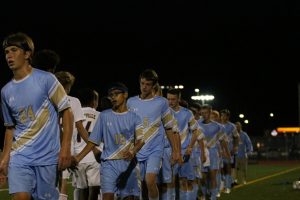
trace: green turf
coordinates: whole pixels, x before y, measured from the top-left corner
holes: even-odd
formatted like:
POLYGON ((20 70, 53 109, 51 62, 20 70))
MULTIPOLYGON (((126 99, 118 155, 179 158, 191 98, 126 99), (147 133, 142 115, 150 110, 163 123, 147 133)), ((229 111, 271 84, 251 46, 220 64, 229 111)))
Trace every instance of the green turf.
MULTIPOLYGON (((260 181, 232 190, 231 194, 222 194, 220 200, 248 200, 295 200, 300 199, 300 190, 294 190, 292 187, 292 182, 296 180, 296 179, 300 177, 300 169, 277 176, 264 180, 260 181)), ((271 172, 274 170, 273 167, 269 167, 271 172)))
MULTIPOLYGON (((300 177, 300 169, 297 170, 277 176, 264 180, 256 182, 252 184, 246 185, 232 190, 231 194, 222 194, 220 200, 249 200, 295 200, 300 199, 300 190, 292 190, 292 182, 300 177)), ((283 166, 261 165, 249 165, 248 172, 248 183, 251 183, 251 181, 267 176, 275 174, 295 167, 296 166, 283 166)), ((10 198, 7 190, 1 191, 0 192, 0 200, 9 200, 10 198)), ((73 198, 73 189, 69 183, 69 199, 72 200, 73 198)))

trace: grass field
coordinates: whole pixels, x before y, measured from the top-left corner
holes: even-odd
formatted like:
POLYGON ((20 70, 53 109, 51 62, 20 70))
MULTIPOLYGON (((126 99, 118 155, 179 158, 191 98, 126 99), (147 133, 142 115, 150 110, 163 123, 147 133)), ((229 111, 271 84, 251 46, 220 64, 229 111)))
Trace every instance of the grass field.
MULTIPOLYGON (((222 194, 220 200, 272 200, 296 200, 300 199, 300 190, 294 190, 292 187, 292 183, 300 177, 300 162, 265 162, 257 164, 249 165, 248 174, 248 179, 246 185, 239 185, 233 188, 232 192, 229 194, 222 194)), ((0 189, 0 200, 10 200, 7 189, 0 189)), ((73 198, 71 185, 69 188, 70 193, 68 199, 72 200, 73 198)))

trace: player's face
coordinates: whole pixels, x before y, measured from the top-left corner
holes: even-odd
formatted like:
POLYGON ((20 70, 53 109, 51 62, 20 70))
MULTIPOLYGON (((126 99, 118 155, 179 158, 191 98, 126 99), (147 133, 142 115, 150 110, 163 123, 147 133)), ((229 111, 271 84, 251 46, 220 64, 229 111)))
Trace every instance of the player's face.
POLYGON ((203 117, 204 121, 209 121, 210 120, 211 110, 206 108, 202 108, 204 109, 201 109, 201 116, 203 117))
POLYGON ((221 122, 226 123, 229 119, 229 118, 225 113, 221 113, 220 117, 221 121, 221 122))
POLYGON ((173 109, 174 109, 179 106, 179 97, 177 95, 171 94, 169 94, 168 92, 167 97, 169 104, 169 106, 173 109))
POLYGON ((152 94, 153 90, 153 81, 149 80, 151 81, 144 79, 146 78, 141 78, 140 83, 140 88, 142 97, 143 96, 150 96, 148 95, 152 94))
POLYGON ((117 109, 118 108, 123 104, 125 103, 126 97, 124 92, 119 90, 112 90, 108 95, 109 98, 112 104, 113 109, 117 109))
POLYGON ((213 112, 212 111, 210 116, 211 120, 218 122, 220 121, 220 116, 217 114, 213 112))
POLYGON ((11 70, 15 70, 19 69, 23 66, 25 65, 27 59, 29 59, 30 54, 28 51, 24 51, 24 50, 16 46, 10 46, 6 48, 5 49, 5 55, 6 61, 8 65, 11 70))

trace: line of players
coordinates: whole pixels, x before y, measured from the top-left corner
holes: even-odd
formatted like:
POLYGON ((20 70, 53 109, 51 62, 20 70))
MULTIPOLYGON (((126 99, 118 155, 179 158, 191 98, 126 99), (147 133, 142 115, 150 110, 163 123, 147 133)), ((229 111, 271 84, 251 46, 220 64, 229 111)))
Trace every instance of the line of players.
MULTIPOLYGON (((154 185, 158 184, 160 188, 160 199, 196 199, 198 195, 198 188, 201 188, 202 200, 210 195, 210 199, 215 199, 220 195, 221 175, 221 170, 223 167, 224 187, 224 193, 230 193, 232 182, 231 170, 234 156, 237 152, 239 137, 237 130, 234 124, 228 121, 230 114, 228 110, 221 110, 221 116, 208 105, 200 106, 196 103, 191 104, 188 108, 180 106, 181 98, 180 90, 172 89, 167 92, 167 101, 159 95, 159 86, 157 81, 153 81, 157 75, 153 70, 147 70, 142 73, 150 75, 149 81, 145 77, 146 84, 150 89, 142 87, 142 81, 140 78, 141 89, 141 93, 151 92, 150 98, 142 99, 142 95, 130 98, 127 105, 131 111, 136 112, 141 108, 152 108, 143 104, 151 105, 153 100, 158 99, 165 101, 165 105, 169 105, 164 116, 172 119, 166 120, 165 127, 168 127, 168 123, 173 125, 165 131, 170 131, 173 133, 168 135, 164 133, 163 151, 157 151, 155 155, 145 162, 145 155, 142 155, 137 168, 142 172, 140 179, 145 180, 146 184, 141 184, 146 187, 153 183, 147 183, 146 175, 154 180, 154 185), (175 179, 178 175, 179 181, 179 191, 176 198, 175 179), (136 103, 136 107, 130 105, 136 103), (177 155, 179 150, 180 156, 177 155)), ((87 190, 87 185, 98 190, 99 185, 95 183, 95 178, 100 181, 99 174, 94 172, 90 173, 86 173, 86 168, 81 167, 83 163, 87 163, 88 158, 83 158, 87 161, 80 161, 78 167, 73 178, 77 184, 76 192, 82 189, 87 190), (86 184, 80 185, 81 181, 86 184), (86 181, 90 176, 91 180, 86 181)), ((95 105, 88 108, 84 108, 87 119, 85 123, 90 133, 99 113, 95 114, 95 105)), ((116 187, 108 191, 108 193, 113 193, 117 192, 121 197, 136 196, 140 196, 139 188, 129 187, 129 190, 121 190, 116 187)), ((153 126, 149 126, 149 117, 144 117, 142 124, 144 128, 148 126, 149 135, 147 139, 144 139, 144 143, 147 144, 155 132, 153 127, 161 125, 154 124, 158 118, 152 121, 153 126)), ((73 143, 82 147, 78 148, 75 146, 75 155, 79 154, 86 143, 78 134, 73 134, 73 143)), ((112 91, 116 91, 120 94, 127 93, 128 89, 123 85, 117 85, 112 91)), ((90 89, 90 95, 85 94, 80 97, 81 101, 85 101, 84 106, 88 105, 84 99, 89 96, 95 101, 95 97, 90 89)), ((114 158, 109 156, 102 160, 103 164, 107 160, 119 160, 122 156, 114 158)), ((148 187, 148 194, 144 194, 143 198, 155 199, 159 196, 150 197, 151 193, 148 187)), ((94 157, 89 154, 89 160, 92 160, 95 168, 99 168, 94 157)), ((122 138, 124 136, 114 136, 116 140, 124 140, 123 143, 126 144, 126 139, 122 138)), ((93 141, 94 145, 98 145, 103 138, 96 141, 93 141)), ((81 194, 83 199, 87 197, 87 191, 81 194)), ((85 156, 75 157, 77 162, 85 156)), ((109 93, 110 98, 114 104, 112 97, 113 95, 109 93)), ((160 144, 154 143, 154 147, 160 144)), ((113 121, 106 123, 111 123, 113 127, 113 121)))

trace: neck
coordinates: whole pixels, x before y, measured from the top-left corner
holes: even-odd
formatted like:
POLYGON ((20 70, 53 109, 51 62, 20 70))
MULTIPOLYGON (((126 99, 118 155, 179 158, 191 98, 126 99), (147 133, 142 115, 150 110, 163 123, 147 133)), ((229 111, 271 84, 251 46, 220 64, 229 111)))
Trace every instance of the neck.
POLYGON ((128 109, 126 105, 127 104, 121 104, 121 105, 117 107, 113 107, 112 109, 114 112, 121 113, 128 111, 128 109))
POLYGON ((181 106, 177 105, 173 107, 174 112, 175 111, 179 111, 180 109, 180 107, 181 106))
POLYGON ((154 97, 154 94, 150 93, 148 94, 141 94, 140 97, 142 99, 150 99, 154 97))
POLYGON ((32 72, 32 66, 28 64, 20 68, 15 70, 13 70, 13 78, 16 80, 20 80, 22 79, 32 72))

